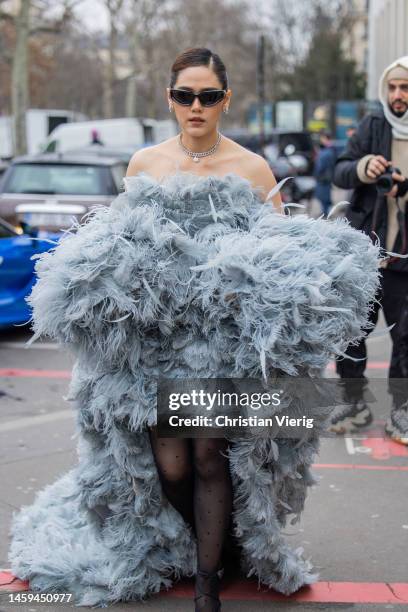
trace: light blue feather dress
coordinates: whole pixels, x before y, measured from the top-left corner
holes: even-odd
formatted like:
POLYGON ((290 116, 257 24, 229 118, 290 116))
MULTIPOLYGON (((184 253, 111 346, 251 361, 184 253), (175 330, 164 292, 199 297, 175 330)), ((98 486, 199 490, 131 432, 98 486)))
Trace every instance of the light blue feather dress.
MULTIPOLYGON (((38 281, 29 299, 32 306, 35 336, 50 335, 76 355, 69 397, 75 404, 78 439, 78 464, 38 494, 33 504, 20 510, 13 519, 9 560, 14 574, 30 581, 32 590, 74 593, 75 604, 104 606, 120 600, 142 599, 171 585, 175 578, 196 572, 196 543, 190 528, 162 494, 146 427, 156 423, 156 382, 159 371, 168 377, 268 377, 278 370, 292 376, 320 376, 332 355, 343 353, 348 344, 361 338, 378 284, 379 247, 341 218, 333 221, 278 214, 270 204, 261 204, 258 191, 238 175, 198 177, 188 173, 179 173, 160 182, 144 173, 128 180, 127 189, 107 208, 99 209, 75 232, 67 233, 53 251, 39 256, 36 266, 38 281)), ((278 440, 252 435, 237 439, 228 451, 234 490, 233 527, 242 547, 241 569, 262 583, 287 595, 318 579, 300 549, 291 550, 281 532, 288 519, 295 523, 303 509, 308 485, 314 482, 310 467, 319 449, 319 436, 325 425, 323 413, 306 441, 278 440)))

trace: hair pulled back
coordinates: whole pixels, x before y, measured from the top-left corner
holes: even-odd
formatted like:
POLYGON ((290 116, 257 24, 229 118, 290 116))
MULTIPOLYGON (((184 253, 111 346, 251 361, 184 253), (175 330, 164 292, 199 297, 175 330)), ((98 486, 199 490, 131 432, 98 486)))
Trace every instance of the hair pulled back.
POLYGON ((228 88, 228 79, 225 66, 219 55, 206 48, 188 48, 177 56, 171 68, 170 88, 173 88, 181 71, 189 67, 196 66, 206 66, 213 70, 222 85, 222 89, 227 90, 228 88))

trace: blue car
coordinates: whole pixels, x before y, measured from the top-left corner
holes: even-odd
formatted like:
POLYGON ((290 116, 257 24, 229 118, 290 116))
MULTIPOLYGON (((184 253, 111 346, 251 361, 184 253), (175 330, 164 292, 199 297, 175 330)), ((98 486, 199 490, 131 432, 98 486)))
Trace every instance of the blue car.
POLYGON ((63 215, 68 216, 69 223, 61 223, 63 231, 72 221, 72 213, 77 213, 80 207, 69 207, 57 206, 47 207, 34 204, 25 204, 18 207, 20 218, 20 226, 16 228, 0 217, 0 330, 27 323, 31 317, 31 311, 25 299, 29 294, 36 280, 34 269, 35 261, 31 259, 33 255, 47 251, 55 247, 62 234, 45 228, 47 223, 56 212, 59 220, 63 222, 63 215))

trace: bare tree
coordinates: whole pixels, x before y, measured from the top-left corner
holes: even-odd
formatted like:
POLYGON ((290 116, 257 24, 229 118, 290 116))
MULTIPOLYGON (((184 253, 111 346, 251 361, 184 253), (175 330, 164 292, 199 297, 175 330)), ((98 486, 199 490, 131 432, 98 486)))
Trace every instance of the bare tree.
POLYGON ((140 69, 140 45, 139 38, 140 14, 143 8, 140 0, 132 0, 129 4, 129 11, 126 20, 125 34, 128 41, 129 64, 131 70, 127 78, 126 85, 125 117, 134 117, 137 111, 137 79, 140 69))
POLYGON ((35 72, 31 76, 30 87, 32 103, 36 107, 57 109, 62 108, 86 114, 92 117, 101 117, 103 113, 102 101, 103 97, 103 90, 104 64, 100 55, 100 42, 97 34, 84 32, 81 23, 74 21, 65 26, 63 36, 43 35, 35 42, 31 43, 32 64, 35 63, 35 72))
POLYGON ((26 135, 26 115, 29 104, 29 45, 30 37, 43 33, 50 32, 58 33, 62 31, 63 25, 71 18, 73 7, 81 0, 65 0, 59 4, 63 14, 48 20, 44 10, 56 7, 50 0, 20 0, 16 13, 4 10, 8 3, 0 0, 0 21, 11 23, 15 33, 15 44, 12 56, 11 85, 11 108, 14 119, 13 125, 14 141, 14 150, 17 155, 24 154, 27 148, 26 135))
POLYGON ((256 39, 256 28, 255 19, 249 18, 246 0, 237 0, 233 3, 227 0, 202 0, 198 3, 181 0, 134 0, 129 2, 129 13, 126 19, 127 23, 126 34, 132 70, 127 86, 128 100, 127 113, 133 115, 135 111, 135 93, 137 85, 137 114, 157 118, 168 114, 165 92, 165 87, 169 84, 170 69, 172 62, 179 53, 188 47, 209 47, 223 58, 229 71, 234 97, 230 115, 223 120, 230 122, 244 120, 246 107, 251 97, 251 91, 248 87, 248 82, 254 81, 254 71, 256 39))
POLYGON ((124 5, 124 0, 103 0, 104 5, 108 11, 109 15, 109 19, 108 52, 108 60, 106 64, 104 84, 104 114, 105 118, 110 118, 114 116, 114 87, 116 79, 116 55, 118 40, 118 35, 122 13, 124 5))
POLYGON ((136 111, 136 103, 138 114, 145 114, 154 118, 160 114, 158 109, 157 100, 158 83, 163 69, 163 53, 165 46, 162 36, 168 24, 168 0, 130 0, 126 20, 126 38, 128 42, 129 62, 132 69, 127 81, 126 98, 126 116, 134 116, 136 111), (137 87, 140 82, 140 94, 137 105, 136 99, 137 87), (143 104, 140 96, 144 97, 143 104))
POLYGON ((256 52, 256 41, 259 28, 257 21, 257 15, 251 14, 249 3, 244 0, 237 0, 233 3, 226 0, 220 0, 216 3, 212 0, 204 0, 188 3, 179 0, 174 3, 173 18, 168 36, 169 43, 167 53, 163 59, 164 77, 167 82, 171 59, 188 47, 207 47, 220 55, 226 65, 229 78, 229 84, 233 92, 233 97, 228 118, 223 118, 225 125, 245 122, 247 109, 250 103, 256 101, 255 76, 256 52))
POLYGON ((128 76, 126 86, 125 115, 127 117, 134 117, 137 111, 137 79, 138 69, 139 49, 135 19, 133 19, 128 25, 128 31, 130 32, 129 39, 129 60, 132 68, 131 72, 128 76))
POLYGON ((25 119, 28 108, 28 46, 29 30, 30 8, 30 0, 20 0, 20 5, 19 10, 15 17, 14 21, 16 33, 16 39, 12 69, 12 112, 14 119, 13 127, 14 139, 14 148, 17 155, 25 153, 27 148, 25 119))

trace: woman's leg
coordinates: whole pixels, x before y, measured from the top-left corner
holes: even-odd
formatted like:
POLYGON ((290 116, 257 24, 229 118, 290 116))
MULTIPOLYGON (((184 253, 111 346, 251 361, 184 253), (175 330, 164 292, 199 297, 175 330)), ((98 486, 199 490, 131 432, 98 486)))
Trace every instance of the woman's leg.
MULTIPOLYGON (((214 574, 220 567, 223 546, 230 522, 233 496, 228 457, 224 454, 228 447, 228 442, 225 438, 211 439, 193 439, 193 445, 190 439, 159 438, 155 427, 149 430, 151 445, 163 490, 169 501, 192 527, 196 534, 198 542, 198 570, 202 573, 197 576, 196 594, 208 592, 217 597, 219 584, 214 574)), ((196 603, 196 609, 205 612, 214 610, 214 597, 204 596, 199 597, 196 603)))
POLYGON ((193 504, 193 494, 194 482, 193 461, 191 443, 189 439, 169 438, 159 438, 157 432, 157 427, 151 427, 149 431, 151 445, 163 491, 169 501, 191 527, 195 532, 193 504))
MULTIPOLYGON (((217 597, 217 581, 210 577, 206 577, 206 573, 214 574, 220 567, 223 546, 230 522, 233 494, 229 463, 226 453, 228 442, 224 437, 214 439, 193 439, 195 477, 194 498, 194 507, 196 531, 198 543, 198 567, 199 573, 196 594, 210 592, 217 597)), ((203 596, 198 599, 196 606, 197 610, 214 610, 214 598, 203 596)))

